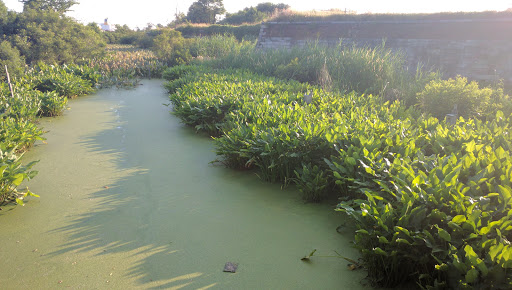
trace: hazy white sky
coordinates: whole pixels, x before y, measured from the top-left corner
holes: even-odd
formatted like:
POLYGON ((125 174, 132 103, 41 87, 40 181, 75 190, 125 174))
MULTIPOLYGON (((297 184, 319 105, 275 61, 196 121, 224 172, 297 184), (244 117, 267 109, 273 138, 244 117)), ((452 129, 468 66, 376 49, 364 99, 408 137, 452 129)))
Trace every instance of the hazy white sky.
MULTIPOLYGON (((285 3, 291 6, 295 10, 326 10, 332 8, 355 10, 359 13, 371 12, 376 13, 423 13, 453 11, 480 11, 491 10, 502 11, 508 8, 512 8, 512 0, 432 0, 426 1, 404 0, 333 0, 283 0, 279 1, 267 0, 223 0, 224 5, 227 11, 232 13, 250 6, 254 6, 262 2, 285 3)), ((109 18, 109 24, 127 24, 133 28, 137 27, 144 28, 148 23, 159 24, 166 24, 173 20, 176 9, 186 13, 189 7, 195 0, 146 0, 142 1, 134 0, 78 0, 79 4, 72 7, 74 11, 67 14, 84 23, 97 22, 103 22, 103 18, 109 18)), ((18 0, 2 0, 10 10, 22 11, 22 6, 18 0)))

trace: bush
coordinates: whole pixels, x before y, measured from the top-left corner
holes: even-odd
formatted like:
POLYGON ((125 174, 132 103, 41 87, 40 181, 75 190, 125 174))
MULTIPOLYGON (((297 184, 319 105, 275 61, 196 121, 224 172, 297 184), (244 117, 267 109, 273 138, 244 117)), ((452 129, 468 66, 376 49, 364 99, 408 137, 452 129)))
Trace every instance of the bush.
POLYGON ((23 166, 19 160, 21 156, 17 155, 14 149, 8 150, 4 150, 0 148, 0 205, 11 202, 15 202, 23 206, 23 199, 27 196, 32 196, 39 197, 28 190, 22 193, 18 192, 16 188, 24 181, 32 179, 37 173, 37 171, 30 171, 31 169, 37 162, 32 162, 23 166))
POLYGON ((206 26, 195 26, 190 24, 188 25, 181 26, 175 29, 181 32, 184 37, 189 38, 197 37, 200 38, 219 35, 223 35, 227 34, 232 35, 239 41, 246 40, 255 40, 259 37, 260 26, 259 24, 253 25, 243 25, 239 26, 225 25, 217 25, 217 24, 206 26))
POLYGON ((59 96, 63 96, 68 98, 72 98, 92 93, 95 90, 89 80, 85 79, 92 76, 87 74, 81 76, 73 73, 81 74, 82 72, 78 70, 69 69, 68 67, 50 66, 40 63, 24 78, 24 82, 29 85, 34 89, 44 93, 52 92, 56 92, 59 96))
POLYGON ((1 63, 0 72, 0 81, 4 82, 6 79, 5 65, 7 65, 9 72, 11 80, 15 79, 17 77, 21 76, 25 69, 26 64, 24 58, 20 54, 20 52, 7 41, 2 41, 0 44, 0 65, 1 63))
POLYGON ((41 101, 41 106, 39 112, 39 116, 50 117, 61 115, 66 107, 68 100, 67 96, 62 96, 52 90, 51 92, 41 93, 39 97, 41 101))
POLYGON ((176 66, 170 67, 165 70, 162 75, 163 79, 170 81, 176 80, 185 76, 185 75, 189 73, 198 71, 199 67, 194 65, 178 65, 176 66))
POLYGON ((169 65, 173 66, 174 65, 186 64, 193 58, 189 50, 189 46, 192 40, 188 40, 182 37, 180 32, 175 30, 166 29, 161 32, 161 34, 156 37, 153 42, 153 50, 157 56, 159 58, 165 61, 169 65))
POLYGON ((451 113, 456 104, 458 114, 466 118, 473 117, 481 118, 493 112, 489 110, 491 107, 489 103, 493 95, 495 99, 503 97, 503 91, 499 92, 488 87, 480 89, 476 81, 468 82, 466 78, 458 76, 454 79, 444 80, 434 80, 427 84, 423 90, 417 94, 419 105, 423 111, 431 114, 439 119, 444 119, 446 114, 451 113))
POLYGON ((16 16, 8 26, 12 29, 6 34, 6 38, 10 40, 11 44, 18 49, 25 58, 28 64, 35 64, 41 61, 49 63, 71 63, 84 58, 94 57, 103 53, 105 45, 105 43, 101 36, 90 27, 78 23, 74 20, 50 9, 46 10, 27 8, 21 13, 16 14, 16 16))

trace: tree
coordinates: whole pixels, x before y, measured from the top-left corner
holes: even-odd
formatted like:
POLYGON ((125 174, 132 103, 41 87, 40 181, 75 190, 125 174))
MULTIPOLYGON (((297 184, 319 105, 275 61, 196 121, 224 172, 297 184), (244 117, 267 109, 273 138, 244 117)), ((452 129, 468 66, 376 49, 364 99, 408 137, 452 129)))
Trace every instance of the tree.
POLYGON ((278 4, 274 4, 269 2, 259 3, 256 7, 249 7, 239 11, 235 13, 227 13, 225 18, 222 21, 222 23, 235 25, 239 25, 243 23, 253 23, 262 21, 271 16, 274 12, 288 9, 290 6, 286 4, 282 3, 278 4))
POLYGON ((189 50, 191 39, 187 39, 183 38, 180 32, 173 29, 162 29, 159 35, 155 37, 153 42, 154 46, 152 48, 158 58, 162 59, 172 66, 186 63, 192 59, 192 57, 189 50))
POLYGON ((78 4, 78 1, 72 0, 20 0, 18 1, 24 4, 24 10, 30 8, 35 9, 48 10, 50 9, 61 14, 70 11, 70 8, 76 4, 78 4))
POLYGON ((259 11, 265 13, 269 15, 273 13, 277 10, 285 10, 290 8, 290 6, 284 3, 274 4, 270 2, 265 2, 257 5, 256 8, 259 11))
POLYGON ((4 19, 7 15, 7 11, 8 12, 7 8, 2 0, 0 0, 0 20, 4 19))
POLYGON ((28 64, 34 64, 40 61, 51 63, 70 63, 83 58, 90 58, 102 53, 104 50, 105 43, 101 36, 91 28, 78 23, 71 18, 64 16, 58 12, 51 10, 45 10, 28 8, 21 13, 18 13, 10 25, 12 27, 5 37, 21 54, 26 60, 28 64))
POLYGON ((6 75, 4 66, 7 65, 11 79, 16 77, 21 76, 24 71, 25 66, 25 62, 24 58, 20 54, 20 53, 16 48, 12 47, 8 41, 0 41, 0 62, 1 66, 0 73, 0 81, 4 81, 6 79, 6 75))
POLYGON ((216 16, 225 13, 225 9, 222 0, 198 0, 190 6, 187 14, 187 18, 190 22, 195 23, 207 23, 214 24, 216 21, 216 16))
POLYGON ((234 25, 239 25, 245 23, 253 23, 263 21, 268 15, 265 13, 259 11, 254 7, 250 7, 232 14, 228 13, 227 13, 225 18, 222 20, 222 24, 223 23, 234 25))

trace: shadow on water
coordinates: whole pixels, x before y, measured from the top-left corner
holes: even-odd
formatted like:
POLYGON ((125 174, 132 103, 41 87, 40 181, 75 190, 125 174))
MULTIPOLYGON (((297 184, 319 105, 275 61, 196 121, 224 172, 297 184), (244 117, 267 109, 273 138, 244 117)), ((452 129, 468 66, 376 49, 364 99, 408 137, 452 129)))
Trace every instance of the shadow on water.
MULTIPOLYGON (((152 227, 156 219, 165 217, 155 213, 155 205, 164 197, 163 193, 154 190, 165 185, 153 180, 161 177, 154 173, 147 161, 156 158, 162 160, 158 155, 147 159, 148 155, 157 155, 167 153, 155 151, 153 144, 164 141, 154 136, 171 133, 154 131, 166 127, 165 122, 172 118, 161 104, 163 99, 153 100, 147 99, 152 105, 141 104, 135 91, 124 92, 126 99, 120 100, 118 105, 105 112, 116 115, 114 120, 103 124, 107 128, 93 134, 82 136, 77 145, 85 150, 86 155, 97 157, 78 166, 87 166, 87 162, 94 162, 100 159, 107 161, 106 167, 110 170, 111 176, 103 177, 108 181, 101 189, 88 194, 82 198, 94 202, 94 207, 87 212, 76 215, 64 226, 50 231, 49 233, 64 233, 68 241, 58 246, 59 249, 48 254, 48 257, 57 256, 69 253, 78 253, 91 254, 99 259, 112 259, 118 262, 129 261, 130 266, 125 265, 124 275, 137 284, 155 288, 170 288, 177 289, 191 285, 195 279, 206 274, 179 268, 180 261, 175 256, 181 250, 170 240, 162 240, 152 227), (148 118, 142 118, 132 111, 138 107, 148 118), (156 114, 164 114, 155 120, 155 112, 146 110, 151 108, 157 110, 156 114), (126 136, 137 132, 137 136, 126 136), (151 122, 147 122, 151 115, 151 122), (161 122, 160 126, 154 122, 161 122)), ((217 283, 201 285, 196 283, 192 287, 207 289, 217 283)), ((157 95, 162 91, 152 85, 157 95)))
MULTIPOLYGON (((365 273, 350 272, 339 259, 316 259, 311 263, 303 263, 299 259, 316 247, 326 255, 336 250, 349 257, 357 257, 357 252, 349 245, 351 237, 343 238, 334 230, 344 220, 327 205, 304 204, 296 192, 280 190, 278 185, 265 184, 246 172, 236 172, 207 164, 215 158, 212 142, 185 127, 162 106, 167 100, 159 81, 144 81, 142 86, 132 91, 101 90, 97 97, 77 102, 72 113, 76 120, 65 120, 57 126, 70 126, 69 133, 57 138, 63 128, 55 127, 55 142, 66 148, 55 148, 53 155, 45 156, 41 163, 54 171, 40 169, 46 191, 55 190, 57 209, 67 207, 62 221, 48 228, 44 233, 47 237, 62 236, 43 257, 49 265, 56 258, 82 266, 79 274, 62 267, 58 271, 74 277, 68 287, 103 288, 127 288, 206 289, 214 287, 224 289, 262 288, 285 289, 338 289, 342 284, 345 289, 366 288, 359 284, 365 273), (236 274, 222 273, 224 265, 227 261, 241 263, 236 274), (57 178, 66 180, 66 186, 48 184, 57 178), (97 129, 87 130, 80 128, 88 121, 97 129), (94 121, 89 116, 99 116, 94 121)), ((50 194, 46 193, 41 200, 50 199, 50 194)))

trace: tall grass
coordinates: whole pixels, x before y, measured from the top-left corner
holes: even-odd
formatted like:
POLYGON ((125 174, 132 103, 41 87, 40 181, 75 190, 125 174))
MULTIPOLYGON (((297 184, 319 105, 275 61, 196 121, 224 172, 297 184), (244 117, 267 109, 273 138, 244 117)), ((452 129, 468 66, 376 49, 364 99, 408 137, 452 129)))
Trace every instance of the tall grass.
POLYGON ((267 21, 272 22, 294 22, 317 21, 356 21, 360 22, 367 21, 422 21, 435 20, 480 19, 491 19, 512 17, 512 11, 506 11, 460 12, 423 13, 370 13, 358 14, 351 11, 334 10, 324 11, 300 11, 286 10, 274 15, 267 21))
POLYGON ((393 52, 383 44, 377 47, 368 47, 346 46, 341 43, 334 47, 322 45, 314 42, 309 43, 303 47, 293 47, 289 49, 260 50, 250 43, 243 43, 234 44, 235 38, 216 36, 218 37, 203 41, 213 47, 220 46, 216 53, 206 53, 214 58, 208 63, 215 68, 248 68, 257 73, 282 79, 291 79, 316 85, 339 92, 352 92, 381 95, 390 100, 399 99, 404 100, 409 104, 415 103, 416 93, 422 89, 426 83, 439 76, 429 72, 420 67, 415 71, 409 71, 403 54, 393 52))

